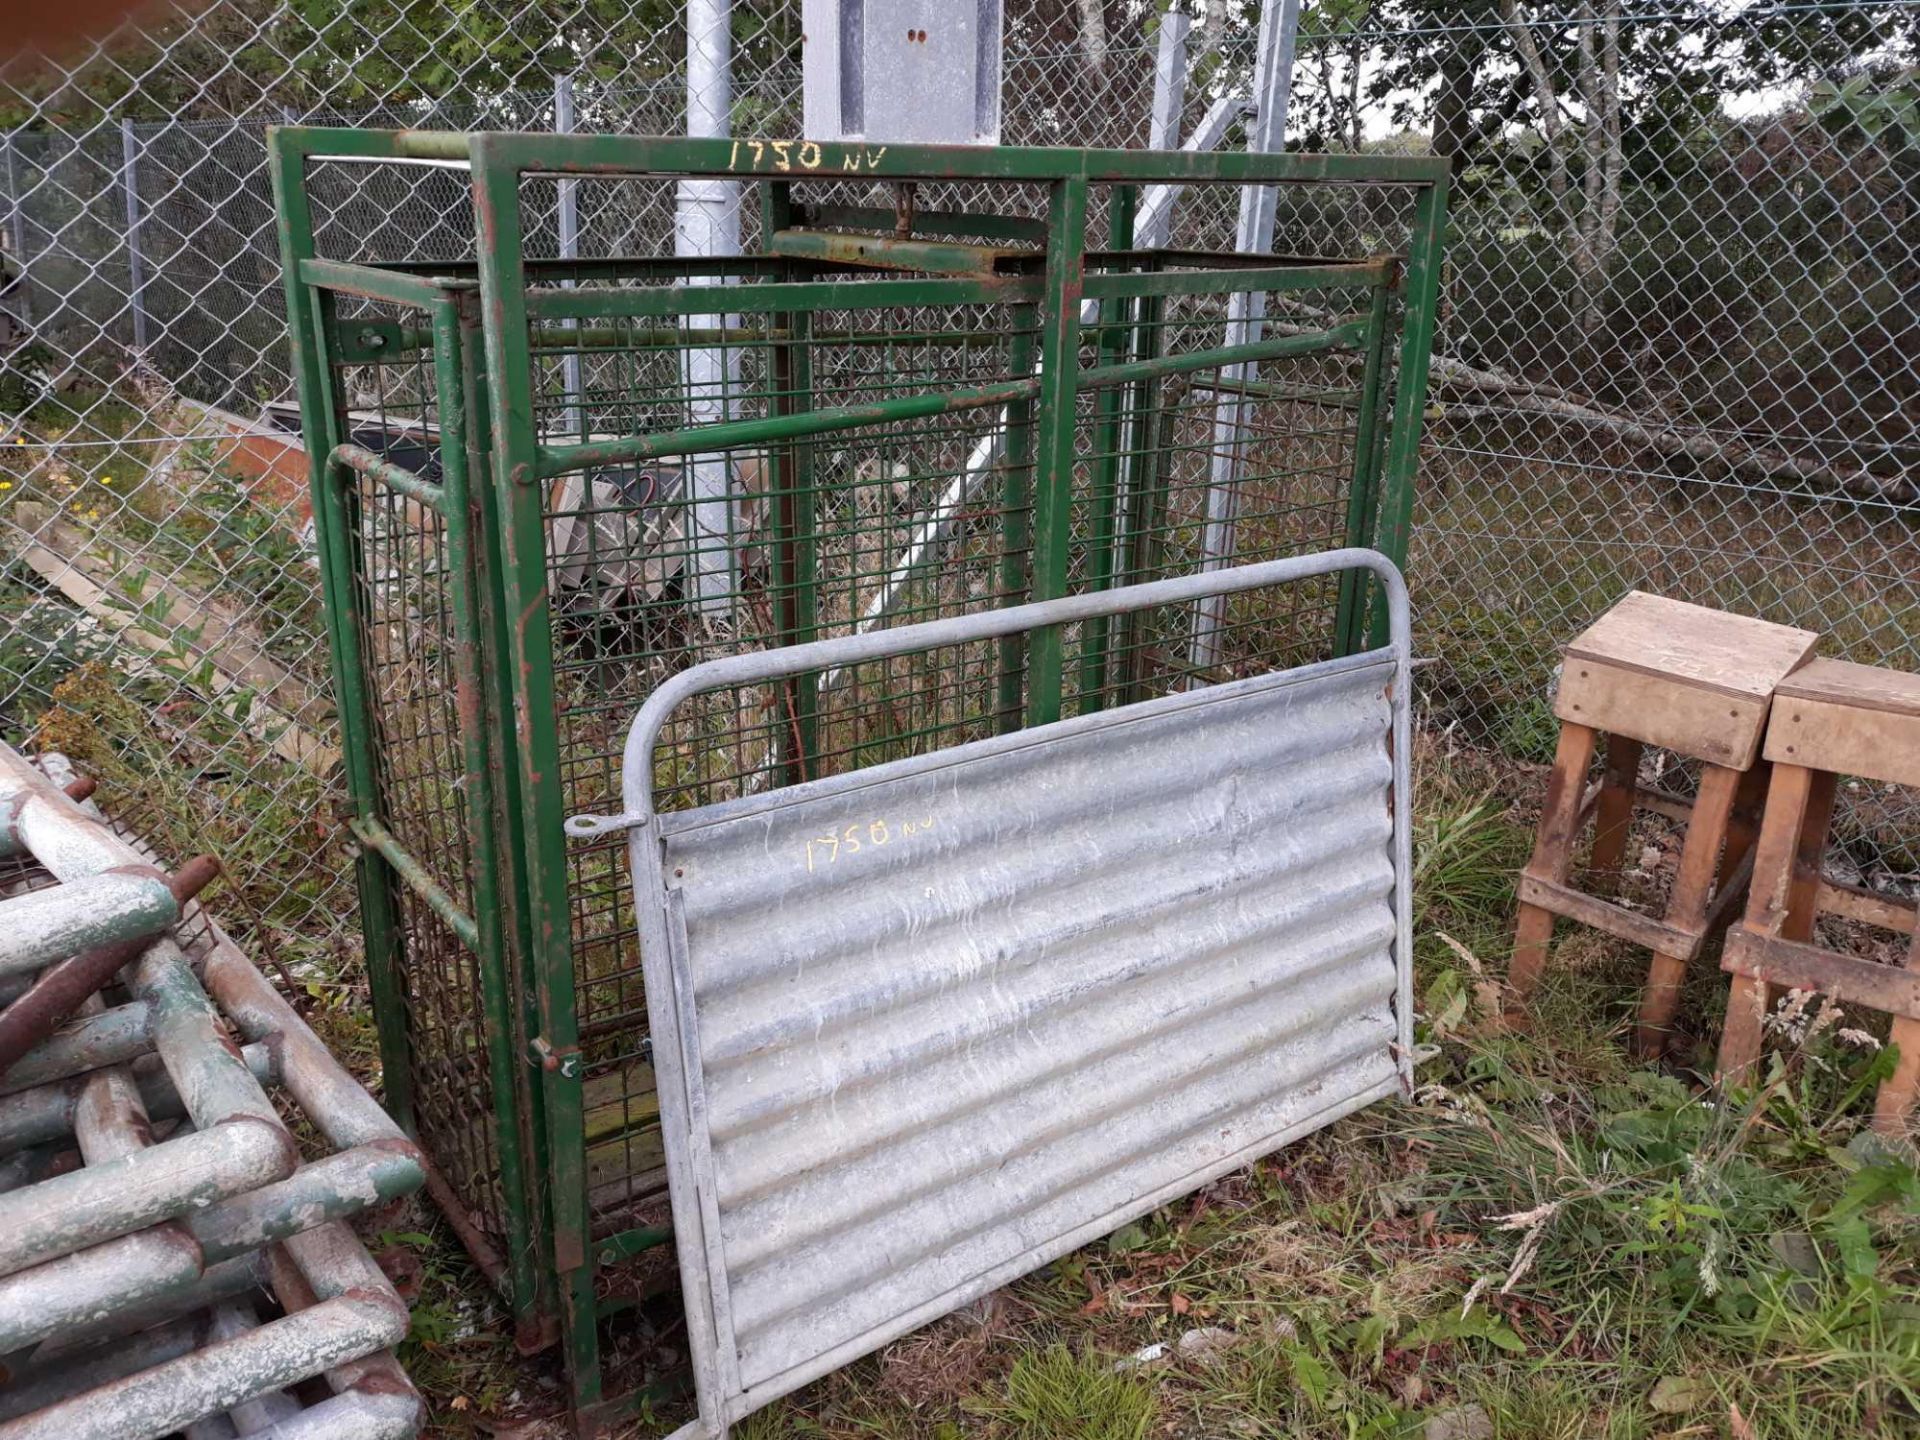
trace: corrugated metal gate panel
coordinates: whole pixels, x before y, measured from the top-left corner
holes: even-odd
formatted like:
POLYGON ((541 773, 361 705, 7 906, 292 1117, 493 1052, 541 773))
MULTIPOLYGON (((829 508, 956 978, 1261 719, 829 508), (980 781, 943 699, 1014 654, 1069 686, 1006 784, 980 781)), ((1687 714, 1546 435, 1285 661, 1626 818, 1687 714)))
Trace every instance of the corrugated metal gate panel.
POLYGON ((962 1299, 969 1286, 1026 1268, 1396 1085, 1389 659, 1374 662, 1265 676, 663 820, 666 865, 693 1002, 718 1225, 714 1305, 724 1352, 731 1320, 739 1389, 786 1389, 855 1340, 875 1344, 962 1299))

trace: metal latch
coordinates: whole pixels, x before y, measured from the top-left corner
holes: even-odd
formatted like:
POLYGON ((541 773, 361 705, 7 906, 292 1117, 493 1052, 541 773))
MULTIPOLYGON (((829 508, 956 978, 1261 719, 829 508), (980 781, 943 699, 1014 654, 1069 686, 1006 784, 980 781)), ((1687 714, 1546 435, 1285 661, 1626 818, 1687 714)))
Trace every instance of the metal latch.
POLYGON ((634 811, 612 816, 584 814, 567 817, 563 822, 563 832, 571 838, 588 839, 641 826, 651 817, 647 812, 634 811))
POLYGON ((582 1057, 578 1048, 556 1049, 544 1036, 536 1036, 529 1043, 530 1058, 544 1071, 556 1072, 564 1078, 578 1078, 582 1069, 582 1057))

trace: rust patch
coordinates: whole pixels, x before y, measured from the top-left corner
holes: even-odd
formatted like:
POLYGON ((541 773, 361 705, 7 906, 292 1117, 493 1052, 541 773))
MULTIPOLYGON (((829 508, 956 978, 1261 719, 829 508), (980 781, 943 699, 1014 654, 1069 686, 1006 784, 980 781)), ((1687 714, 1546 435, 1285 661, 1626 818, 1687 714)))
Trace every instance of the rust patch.
POLYGON ((351 1391, 373 1395, 396 1395, 416 1397, 418 1392, 404 1376, 382 1368, 361 1377, 348 1387, 351 1391))

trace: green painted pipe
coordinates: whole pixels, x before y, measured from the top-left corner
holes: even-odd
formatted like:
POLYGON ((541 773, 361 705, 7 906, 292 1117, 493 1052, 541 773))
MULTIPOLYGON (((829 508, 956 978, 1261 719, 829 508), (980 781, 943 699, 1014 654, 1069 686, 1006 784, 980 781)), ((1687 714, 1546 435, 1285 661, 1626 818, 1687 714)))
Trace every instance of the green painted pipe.
POLYGON ((356 818, 350 822, 350 828, 361 842, 384 859, 410 888, 414 890, 469 949, 477 951, 480 947, 477 928, 473 920, 382 824, 368 818, 356 818))
POLYGON ((575 470, 669 456, 712 452, 754 446, 849 428, 885 424, 974 409, 999 407, 1038 394, 1038 379, 1014 379, 980 387, 900 397, 857 406, 823 408, 660 433, 538 449, 537 477, 544 478, 575 470))
POLYGON ((332 452, 330 458, 332 464, 367 476, 443 514, 445 498, 443 487, 422 477, 356 444, 340 444, 332 452))

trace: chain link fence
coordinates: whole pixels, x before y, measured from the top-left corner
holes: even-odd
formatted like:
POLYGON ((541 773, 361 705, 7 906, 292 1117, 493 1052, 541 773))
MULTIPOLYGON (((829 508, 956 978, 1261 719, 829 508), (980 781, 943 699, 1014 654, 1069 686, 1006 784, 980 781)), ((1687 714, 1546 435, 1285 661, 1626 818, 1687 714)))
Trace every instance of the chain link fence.
MULTIPOLYGON (((1288 143, 1309 149, 1431 148, 1453 156, 1458 177, 1413 555, 1428 726, 1523 761, 1550 757, 1554 653, 1571 633, 1633 586, 1823 629, 1830 653, 1913 668, 1920 654, 1920 5, 1585 4, 1577 9, 1399 4, 1306 7, 1294 76, 1288 143)), ((0 732, 65 748, 178 830, 168 848, 227 855, 242 921, 298 964, 348 940, 352 884, 333 822, 325 649, 294 428, 263 128, 281 120, 387 126, 682 131, 685 105, 682 9, 667 5, 302 6, 220 0, 157 18, 78 57, 0 75, 0 430, 0 732)), ((1110 2, 1097 45, 1070 0, 1010 0, 1004 138, 1008 143, 1144 145, 1155 87, 1154 7, 1110 2)), ((364 252, 467 254, 473 234, 456 181, 431 173, 389 193, 345 186, 326 220, 364 252)), ((733 7, 735 133, 798 132, 799 0, 750 0, 733 7)), ((1920 814, 1869 787, 1852 792, 1841 837, 1860 871, 1895 884, 1920 867, 1920 814)), ((1280 210, 1276 249, 1365 251, 1391 244, 1392 207, 1301 197, 1280 210)), ((1196 25, 1181 133, 1250 81, 1253 18, 1196 25)), ((577 195, 584 254, 670 246, 671 207, 617 209, 577 195)), ((1195 192, 1176 214, 1178 243, 1231 246, 1232 204, 1195 192)))

